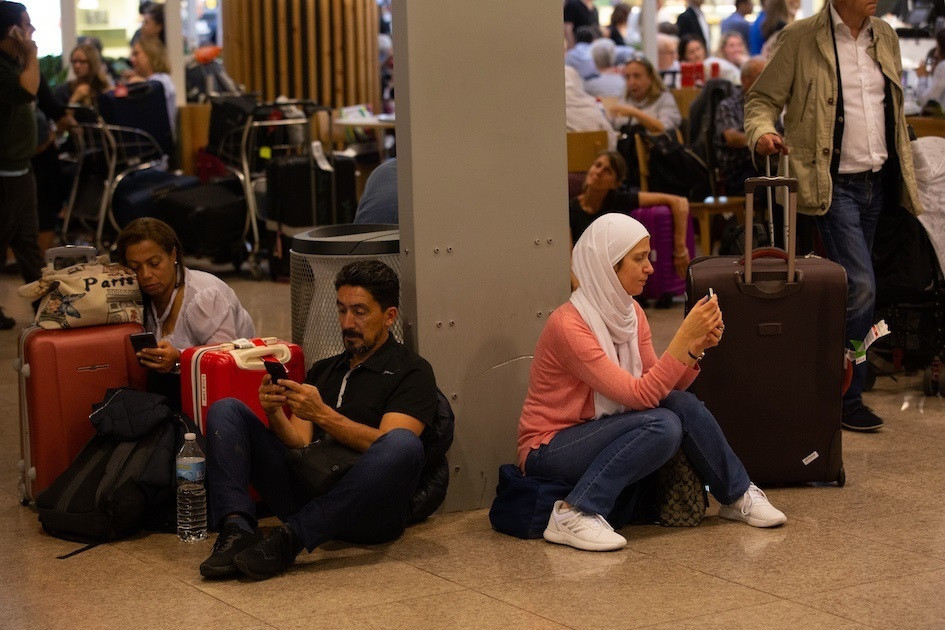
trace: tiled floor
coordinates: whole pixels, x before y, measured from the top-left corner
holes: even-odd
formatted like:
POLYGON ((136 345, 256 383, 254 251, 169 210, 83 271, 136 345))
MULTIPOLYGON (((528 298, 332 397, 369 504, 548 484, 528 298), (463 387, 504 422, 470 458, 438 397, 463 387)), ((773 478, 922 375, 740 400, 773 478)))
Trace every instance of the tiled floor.
MULTIPOLYGON (((333 545, 303 556, 289 573, 264 583, 203 581, 196 567, 209 552, 211 541, 185 545, 169 534, 153 534, 99 547, 63 561, 54 557, 78 546, 48 536, 39 529, 34 509, 20 506, 16 493, 19 429, 16 376, 9 368, 0 373, 0 546, 0 565, 5 582, 0 600, 0 628, 167 628, 186 627, 256 628, 748 628, 945 628, 945 492, 945 399, 923 397, 918 378, 880 379, 867 401, 887 419, 886 429, 875 435, 844 434, 847 485, 772 489, 768 496, 790 516, 784 528, 763 531, 718 519, 714 506, 704 524, 692 530, 637 526, 622 530, 630 542, 627 549, 607 554, 587 553, 536 541, 519 541, 491 531, 485 510, 436 516, 412 528, 396 543, 371 547, 333 545)), ((264 334, 290 337, 289 285, 228 278, 264 334)), ((666 345, 681 317, 681 306, 649 313, 659 348, 666 345)), ((18 278, 0 277, 0 306, 23 322, 29 311, 15 296, 18 278)), ((0 331, 0 362, 6 364, 17 355, 17 331, 0 331)))

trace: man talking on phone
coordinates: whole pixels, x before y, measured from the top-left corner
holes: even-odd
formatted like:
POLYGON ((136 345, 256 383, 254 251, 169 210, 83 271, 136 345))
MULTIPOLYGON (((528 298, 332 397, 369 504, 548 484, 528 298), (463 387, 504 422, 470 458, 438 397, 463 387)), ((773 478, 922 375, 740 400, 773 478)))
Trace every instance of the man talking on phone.
MULTIPOLYGON (((43 261, 38 242, 39 223, 38 219, 36 182, 30 168, 30 160, 37 147, 37 125, 33 109, 40 82, 40 74, 36 44, 32 39, 34 29, 24 4, 4 0, 0 5, 0 253, 12 248, 24 282, 29 283, 40 278, 43 261)), ((0 328, 10 328, 9 322, 0 309, 0 328)))
POLYGON ((424 448, 418 436, 433 420, 437 402, 435 378, 430 364, 396 341, 389 330, 398 316, 399 280, 393 269, 376 260, 363 260, 344 266, 335 279, 337 313, 345 352, 314 363, 303 384, 264 375, 258 397, 270 423, 267 429, 244 403, 233 399, 220 400, 209 409, 207 437, 210 509, 208 522, 221 530, 210 556, 199 568, 203 577, 218 578, 245 575, 256 580, 274 577, 289 568, 303 548, 310 550, 331 539, 370 544, 388 542, 401 536, 407 522, 409 501, 415 491, 424 461, 424 448), (325 434, 360 455, 340 481, 325 494, 314 497, 285 460, 290 449, 303 448, 325 434), (249 493, 250 482, 283 524, 264 540, 257 528, 255 505, 249 493))

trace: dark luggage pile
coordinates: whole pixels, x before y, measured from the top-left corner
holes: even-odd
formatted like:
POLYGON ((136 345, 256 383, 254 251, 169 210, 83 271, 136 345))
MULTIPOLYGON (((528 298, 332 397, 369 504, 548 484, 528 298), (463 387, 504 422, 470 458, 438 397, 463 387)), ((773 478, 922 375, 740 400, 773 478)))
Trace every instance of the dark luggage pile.
POLYGON ((942 363, 945 358, 945 282, 936 253, 922 224, 910 213, 900 208, 895 211, 885 211, 880 215, 873 247, 873 260, 877 287, 876 320, 885 319, 891 334, 876 341, 868 351, 868 367, 865 390, 872 389, 877 376, 893 375, 906 371, 923 371, 923 392, 929 396, 945 393, 945 370, 942 363))
MULTIPOLYGON (((308 100, 259 103, 254 95, 213 95, 206 161, 217 160, 232 178, 225 184, 242 192, 249 218, 244 228, 253 276, 261 278, 260 259, 267 256, 272 277, 288 275, 288 253, 292 235, 315 226, 351 221, 354 213, 354 193, 355 171, 353 160, 337 154, 325 155, 325 160, 316 160, 313 152, 310 120, 317 111, 328 112, 330 126, 331 111, 308 100)), ((206 185, 221 185, 212 179, 206 185)), ((173 218, 184 213, 180 207, 173 218)))

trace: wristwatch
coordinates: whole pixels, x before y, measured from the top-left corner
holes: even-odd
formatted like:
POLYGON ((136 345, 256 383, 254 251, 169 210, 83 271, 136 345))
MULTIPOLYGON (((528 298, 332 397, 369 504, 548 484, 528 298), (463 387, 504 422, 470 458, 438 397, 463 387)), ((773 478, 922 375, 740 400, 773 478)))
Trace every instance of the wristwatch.
POLYGON ((692 353, 689 349, 687 349, 687 353, 689 357, 698 363, 699 362, 705 357, 705 353, 704 351, 699 355, 697 356, 692 353))

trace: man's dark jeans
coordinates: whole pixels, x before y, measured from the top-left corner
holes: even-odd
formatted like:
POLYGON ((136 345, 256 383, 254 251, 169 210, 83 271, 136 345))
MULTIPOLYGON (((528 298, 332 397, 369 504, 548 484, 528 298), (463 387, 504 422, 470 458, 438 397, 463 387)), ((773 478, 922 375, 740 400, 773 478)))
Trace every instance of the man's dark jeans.
POLYGON ((419 438, 407 429, 396 429, 379 437, 334 488, 321 497, 311 498, 286 463, 287 448, 241 400, 223 399, 212 405, 208 413, 207 454, 210 507, 210 525, 218 527, 225 516, 238 512, 256 524, 255 505, 249 493, 250 483, 278 518, 290 525, 310 551, 328 540, 373 544, 394 540, 404 532, 409 501, 416 489, 424 458, 424 450, 419 438))

